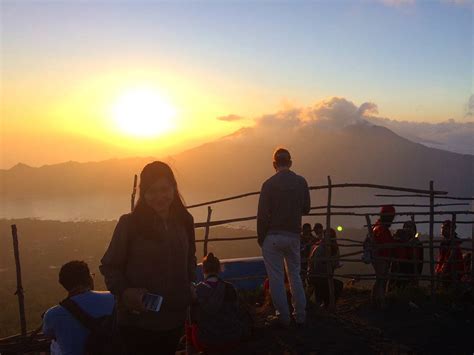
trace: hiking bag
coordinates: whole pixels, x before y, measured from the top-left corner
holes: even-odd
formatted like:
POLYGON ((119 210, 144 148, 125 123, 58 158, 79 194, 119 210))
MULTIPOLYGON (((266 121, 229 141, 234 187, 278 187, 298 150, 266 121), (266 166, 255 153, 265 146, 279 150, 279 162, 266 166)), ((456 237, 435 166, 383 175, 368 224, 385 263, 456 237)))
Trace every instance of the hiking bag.
POLYGON ((78 321, 86 328, 89 330, 89 334, 86 340, 84 351, 85 355, 114 354, 120 355, 125 353, 121 344, 116 325, 116 313, 115 306, 111 315, 106 315, 98 318, 94 318, 87 313, 75 302, 72 299, 68 298, 59 303, 64 308, 78 321))
POLYGON ((368 235, 364 241, 363 244, 363 250, 362 261, 366 264, 371 264, 373 261, 373 251, 372 240, 370 236, 368 235))

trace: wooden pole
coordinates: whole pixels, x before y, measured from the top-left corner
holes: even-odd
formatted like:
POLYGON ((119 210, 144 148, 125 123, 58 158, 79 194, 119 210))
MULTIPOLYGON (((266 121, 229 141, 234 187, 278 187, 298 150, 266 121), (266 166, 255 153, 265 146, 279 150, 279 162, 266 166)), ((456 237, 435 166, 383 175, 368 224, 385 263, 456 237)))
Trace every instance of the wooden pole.
POLYGON ((435 267, 434 252, 433 242, 434 234, 434 183, 431 179, 430 184, 430 214, 429 233, 429 237, 430 267, 430 273, 431 279, 430 283, 431 293, 431 300, 434 301, 435 295, 435 285, 434 278, 435 274, 434 265, 435 267))
POLYGON ((212 209, 209 205, 208 207, 208 212, 206 225, 205 229, 204 244, 203 249, 204 247, 203 253, 204 251, 204 256, 206 256, 208 252, 209 233, 210 229, 210 224, 212 212, 212 209))
MULTIPOLYGON (((332 184, 330 176, 328 176, 328 196, 327 209, 326 222, 325 245, 325 250, 326 258, 330 258, 332 249, 331 232, 331 211, 332 189, 332 184)), ((328 284, 329 288, 329 300, 330 302, 329 307, 329 311, 334 313, 335 309, 335 296, 333 274, 334 270, 333 270, 331 261, 326 261, 327 271, 328 284)))
MULTIPOLYGON (((474 277, 472 277, 474 272, 474 219, 473 217, 473 221, 471 233, 471 282, 474 283, 474 277)), ((474 211, 474 202, 471 202, 471 210, 474 211)))
POLYGON ((134 180, 132 192, 131 197, 131 210, 133 213, 133 211, 135 204, 135 200, 137 188, 137 175, 135 174, 134 176, 134 180))
POLYGON ((26 320, 24 302, 24 291, 22 285, 21 268, 19 252, 18 237, 17 232, 17 228, 15 224, 11 225, 13 241, 13 245, 16 268, 17 284, 17 289, 15 293, 18 298, 20 319, 21 333, 22 336, 26 336, 27 329, 26 324, 26 320))
POLYGON ((452 264, 457 260, 455 260, 454 251, 455 243, 454 243, 456 224, 456 214, 453 214, 451 218, 450 239, 450 252, 448 260, 449 263, 450 261, 450 270, 451 282, 454 282, 453 283, 457 280, 456 276, 455 265, 452 264))

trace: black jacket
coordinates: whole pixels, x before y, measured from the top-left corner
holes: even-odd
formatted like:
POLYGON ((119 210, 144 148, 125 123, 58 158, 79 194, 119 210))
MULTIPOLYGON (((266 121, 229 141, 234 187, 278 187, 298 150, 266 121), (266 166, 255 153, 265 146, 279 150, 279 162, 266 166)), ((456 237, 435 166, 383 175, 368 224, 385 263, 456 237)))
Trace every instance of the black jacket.
POLYGON ((259 244, 262 245, 265 237, 269 232, 287 232, 299 235, 301 228, 302 215, 309 213, 310 209, 310 196, 307 182, 303 177, 296 174, 289 169, 278 172, 263 183, 260 194, 257 217, 257 231, 259 244))

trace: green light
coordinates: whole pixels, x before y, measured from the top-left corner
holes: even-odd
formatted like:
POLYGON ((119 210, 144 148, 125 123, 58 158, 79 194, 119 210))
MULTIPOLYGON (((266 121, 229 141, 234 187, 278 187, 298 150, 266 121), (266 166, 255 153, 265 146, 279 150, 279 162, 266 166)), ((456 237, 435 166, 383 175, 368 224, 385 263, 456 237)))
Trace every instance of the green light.
POLYGON ((343 229, 343 227, 341 226, 337 226, 337 231, 341 232, 343 229))

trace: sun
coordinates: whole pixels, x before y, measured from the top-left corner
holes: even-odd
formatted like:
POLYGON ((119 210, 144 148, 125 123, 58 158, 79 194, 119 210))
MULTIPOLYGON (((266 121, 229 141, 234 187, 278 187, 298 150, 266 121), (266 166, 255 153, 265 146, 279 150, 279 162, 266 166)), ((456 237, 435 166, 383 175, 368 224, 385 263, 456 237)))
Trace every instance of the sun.
POLYGON ((147 89, 136 89, 128 90, 118 97, 112 106, 111 113, 113 119, 120 130, 127 134, 142 137, 150 137, 160 135, 169 131, 174 128, 174 121, 176 114, 175 108, 167 101, 163 97, 158 91, 146 88, 147 89))

